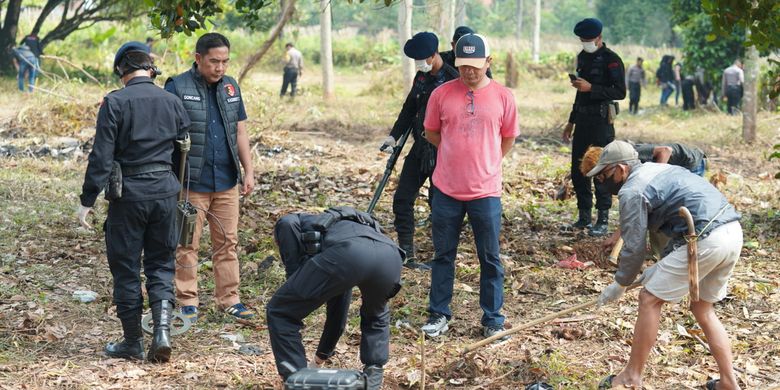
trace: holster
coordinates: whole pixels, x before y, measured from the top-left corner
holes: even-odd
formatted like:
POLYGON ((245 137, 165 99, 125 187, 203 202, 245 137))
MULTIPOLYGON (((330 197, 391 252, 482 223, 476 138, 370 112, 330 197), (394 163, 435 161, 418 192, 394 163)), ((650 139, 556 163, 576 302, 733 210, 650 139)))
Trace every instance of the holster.
POLYGON ((609 124, 613 124, 616 118, 619 113, 619 107, 618 102, 610 102, 606 104, 608 109, 607 116, 609 124))
POLYGON ((105 199, 111 201, 120 199, 122 195, 123 177, 121 164, 117 161, 112 161, 112 167, 108 182, 104 191, 105 199))

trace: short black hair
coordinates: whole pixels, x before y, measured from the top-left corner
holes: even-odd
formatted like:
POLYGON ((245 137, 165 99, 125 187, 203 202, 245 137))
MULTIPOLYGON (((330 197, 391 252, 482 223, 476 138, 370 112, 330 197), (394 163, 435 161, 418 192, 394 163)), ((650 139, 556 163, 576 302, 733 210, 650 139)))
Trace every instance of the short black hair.
POLYGON ((639 62, 643 62, 645 60, 641 57, 637 57, 637 61, 639 62))
POLYGON ((287 48, 290 47, 294 47, 293 43, 291 42, 287 42, 289 43, 286 43, 285 47, 287 48))
POLYGON ((142 51, 135 50, 131 51, 128 51, 121 59, 118 66, 120 77, 137 70, 150 69, 153 67, 153 60, 148 54, 142 51))
POLYGON ((196 53, 202 55, 206 55, 210 49, 214 48, 225 47, 230 48, 230 43, 228 39, 223 35, 218 33, 207 33, 198 38, 196 45, 196 53))

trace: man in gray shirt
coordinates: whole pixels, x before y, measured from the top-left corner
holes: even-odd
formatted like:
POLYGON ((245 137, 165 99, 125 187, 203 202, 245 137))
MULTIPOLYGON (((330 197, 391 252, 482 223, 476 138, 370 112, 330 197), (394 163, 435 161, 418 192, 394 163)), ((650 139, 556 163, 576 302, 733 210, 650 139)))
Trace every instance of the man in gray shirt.
POLYGON ((629 68, 626 74, 626 83, 629 93, 629 112, 636 115, 638 111, 638 105, 641 93, 641 88, 646 86, 645 70, 643 68, 643 57, 638 57, 636 63, 629 68))
POLYGON ((722 93, 727 100, 728 114, 731 115, 735 115, 734 107, 740 107, 743 90, 744 75, 742 62, 738 59, 732 65, 724 70, 722 78, 722 93))
POLYGON ((641 163, 634 148, 624 141, 614 141, 605 147, 596 165, 586 176, 595 178, 619 198, 621 231, 624 241, 619 264, 613 283, 603 290, 598 305, 604 305, 618 300, 631 284, 638 283, 644 286, 639 295, 639 315, 635 327, 630 358, 626 366, 619 374, 609 376, 602 381, 603 389, 620 386, 642 388, 641 375, 657 336, 662 306, 667 302, 680 302, 688 292, 687 250, 684 236, 688 228, 684 219, 678 215, 680 207, 685 206, 692 214, 697 234, 700 300, 691 303, 691 310, 705 334, 720 372, 720 381, 709 381, 706 389, 739 389, 734 372, 730 341, 725 329, 715 314, 713 304, 726 296, 728 282, 739 256, 743 242, 740 215, 721 193, 704 179, 680 167, 666 164, 641 163), (649 268, 637 279, 645 258, 647 233, 659 231, 672 238, 659 262, 649 268))
POLYGON ((292 43, 286 43, 286 52, 284 58, 284 64, 283 83, 280 94, 280 98, 285 96, 287 91, 288 85, 291 87, 291 91, 290 95, 291 99, 294 98, 297 92, 297 83, 298 77, 302 75, 303 62, 302 53, 294 47, 292 43))
POLYGON ((670 143, 666 144, 637 144, 633 146, 638 153, 638 157, 641 162, 648 162, 663 163, 680 166, 700 176, 704 176, 706 168, 706 154, 699 148, 678 143, 670 143))

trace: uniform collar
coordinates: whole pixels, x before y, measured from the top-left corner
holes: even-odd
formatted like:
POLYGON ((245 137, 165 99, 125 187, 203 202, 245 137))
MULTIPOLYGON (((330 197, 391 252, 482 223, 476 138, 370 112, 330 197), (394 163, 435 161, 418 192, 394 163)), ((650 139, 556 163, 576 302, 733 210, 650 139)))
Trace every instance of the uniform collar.
MULTIPOLYGON (((193 62, 192 67, 190 71, 192 75, 196 82, 204 83, 208 86, 209 85, 203 77, 201 73, 199 72, 198 67, 196 62, 193 62)), ((224 79, 224 77, 217 82, 213 84, 215 86, 221 83, 224 79)))
POLYGON ((129 86, 142 83, 153 83, 153 81, 150 77, 146 76, 138 76, 133 78, 127 82, 126 87, 129 86))

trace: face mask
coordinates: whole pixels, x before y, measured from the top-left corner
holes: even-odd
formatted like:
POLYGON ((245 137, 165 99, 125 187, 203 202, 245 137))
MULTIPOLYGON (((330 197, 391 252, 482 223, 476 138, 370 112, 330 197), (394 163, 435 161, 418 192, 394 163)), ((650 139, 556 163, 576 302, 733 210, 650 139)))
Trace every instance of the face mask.
POLYGON ((415 64, 417 71, 419 71, 425 73, 430 72, 432 69, 432 64, 428 64, 426 60, 415 60, 415 64))
POLYGON ((616 183, 614 180, 614 176, 612 176, 601 182, 601 185, 605 190, 613 195, 618 195, 619 190, 622 188, 623 183, 616 183))
POLYGON ((582 42, 582 46, 584 51, 588 53, 594 53, 598 48, 595 41, 592 41, 588 42, 582 42))

